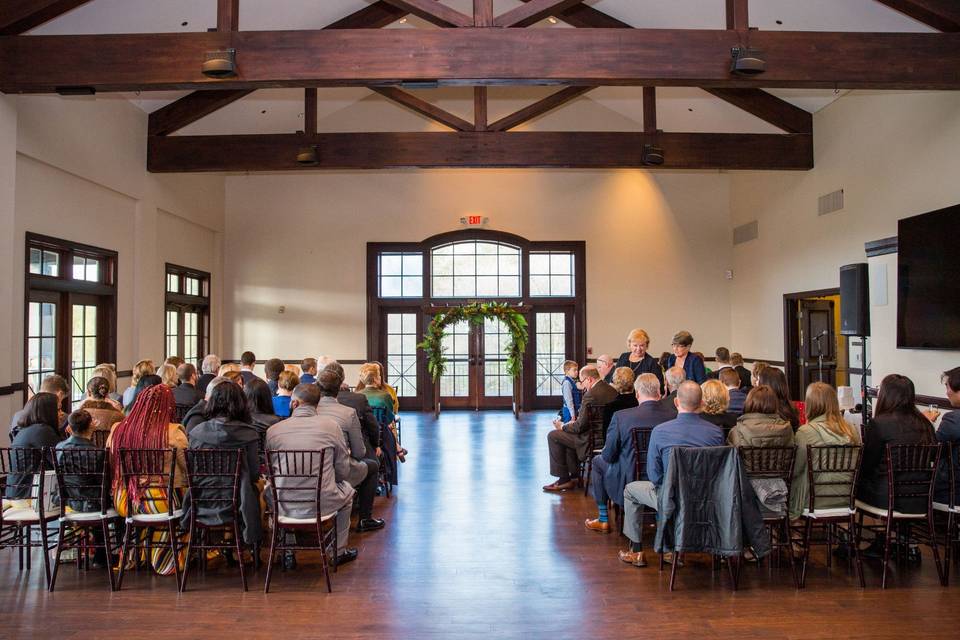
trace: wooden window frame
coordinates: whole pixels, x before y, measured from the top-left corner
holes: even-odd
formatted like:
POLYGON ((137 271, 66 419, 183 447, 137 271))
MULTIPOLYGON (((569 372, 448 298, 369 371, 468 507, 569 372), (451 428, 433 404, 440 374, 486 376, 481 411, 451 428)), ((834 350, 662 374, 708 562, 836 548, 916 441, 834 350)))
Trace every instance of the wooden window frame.
POLYGON ((199 363, 210 350, 210 334, 211 312, 210 294, 211 288, 211 276, 209 272, 170 263, 166 263, 163 282, 164 288, 164 302, 162 347, 165 358, 173 354, 167 353, 167 311, 176 311, 178 318, 177 338, 178 344, 178 355, 185 353, 184 315, 188 312, 195 312, 199 314, 198 331, 197 362, 190 362, 199 367, 199 363), (200 291, 199 295, 185 294, 187 277, 199 280, 200 291), (178 278, 178 293, 168 291, 168 282, 171 275, 178 278))

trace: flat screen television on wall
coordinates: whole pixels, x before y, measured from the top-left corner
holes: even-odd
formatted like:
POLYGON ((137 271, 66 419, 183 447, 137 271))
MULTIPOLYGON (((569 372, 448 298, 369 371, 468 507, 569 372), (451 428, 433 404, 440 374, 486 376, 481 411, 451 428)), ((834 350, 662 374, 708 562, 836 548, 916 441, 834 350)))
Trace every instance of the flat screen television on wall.
POLYGON ((898 280, 897 343, 899 348, 960 350, 960 268, 960 205, 902 219, 898 222, 898 280))

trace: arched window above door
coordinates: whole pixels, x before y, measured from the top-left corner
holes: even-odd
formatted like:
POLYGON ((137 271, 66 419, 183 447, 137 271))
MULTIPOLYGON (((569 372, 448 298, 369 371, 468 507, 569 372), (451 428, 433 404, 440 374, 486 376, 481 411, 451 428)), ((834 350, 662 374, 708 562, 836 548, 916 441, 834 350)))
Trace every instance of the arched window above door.
POLYGON ((519 298, 521 294, 521 248, 502 242, 466 240, 436 246, 431 251, 431 289, 433 298, 519 298))

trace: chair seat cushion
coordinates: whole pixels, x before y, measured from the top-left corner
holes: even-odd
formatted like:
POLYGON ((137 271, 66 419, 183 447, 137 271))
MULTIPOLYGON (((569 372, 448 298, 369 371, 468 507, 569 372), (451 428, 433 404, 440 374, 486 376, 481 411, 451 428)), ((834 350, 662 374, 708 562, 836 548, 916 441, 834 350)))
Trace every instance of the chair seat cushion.
POLYGON ((39 522, 39 513, 31 508, 12 508, 3 512, 3 519, 5 523, 24 522, 39 522))
MULTIPOLYGON (((289 525, 303 525, 316 524, 317 520, 316 517, 304 518, 298 518, 281 515, 277 517, 280 524, 289 525)), ((336 516, 336 512, 321 516, 321 522, 326 522, 336 516)))
POLYGON ((846 507, 839 507, 837 508, 830 508, 816 509, 812 512, 808 509, 803 509, 802 516, 815 519, 820 518, 828 518, 847 517, 856 512, 846 507))
POLYGON ((109 509, 104 515, 100 511, 86 512, 68 512, 63 519, 69 522, 85 522, 98 521, 102 519, 111 519, 119 517, 119 516, 115 509, 109 509))
POLYGON ((170 514, 166 513, 152 514, 136 514, 131 517, 128 517, 127 520, 139 524, 161 523, 170 520, 175 520, 181 518, 183 514, 183 509, 179 509, 170 514))
POLYGON ((951 506, 944 503, 933 502, 933 509, 937 511, 946 512, 960 513, 960 506, 949 507, 951 506))
MULTIPOLYGON (((867 513, 877 516, 884 517, 888 517, 888 509, 879 508, 864 502, 857 500, 855 504, 856 508, 867 513)), ((927 514, 925 513, 904 513, 894 510, 892 517, 895 519, 919 519, 926 518, 927 514)))

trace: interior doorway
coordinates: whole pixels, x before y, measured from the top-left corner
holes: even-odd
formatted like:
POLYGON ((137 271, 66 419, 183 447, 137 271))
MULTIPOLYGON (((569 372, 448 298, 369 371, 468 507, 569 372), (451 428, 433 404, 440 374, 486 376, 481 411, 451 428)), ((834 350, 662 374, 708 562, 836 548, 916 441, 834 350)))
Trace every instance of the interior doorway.
POLYGON ((840 297, 838 288, 822 290, 784 294, 784 361, 791 399, 801 401, 804 397, 806 388, 811 382, 822 381, 835 386, 847 385, 848 381, 848 356, 847 341, 840 336, 840 297))

